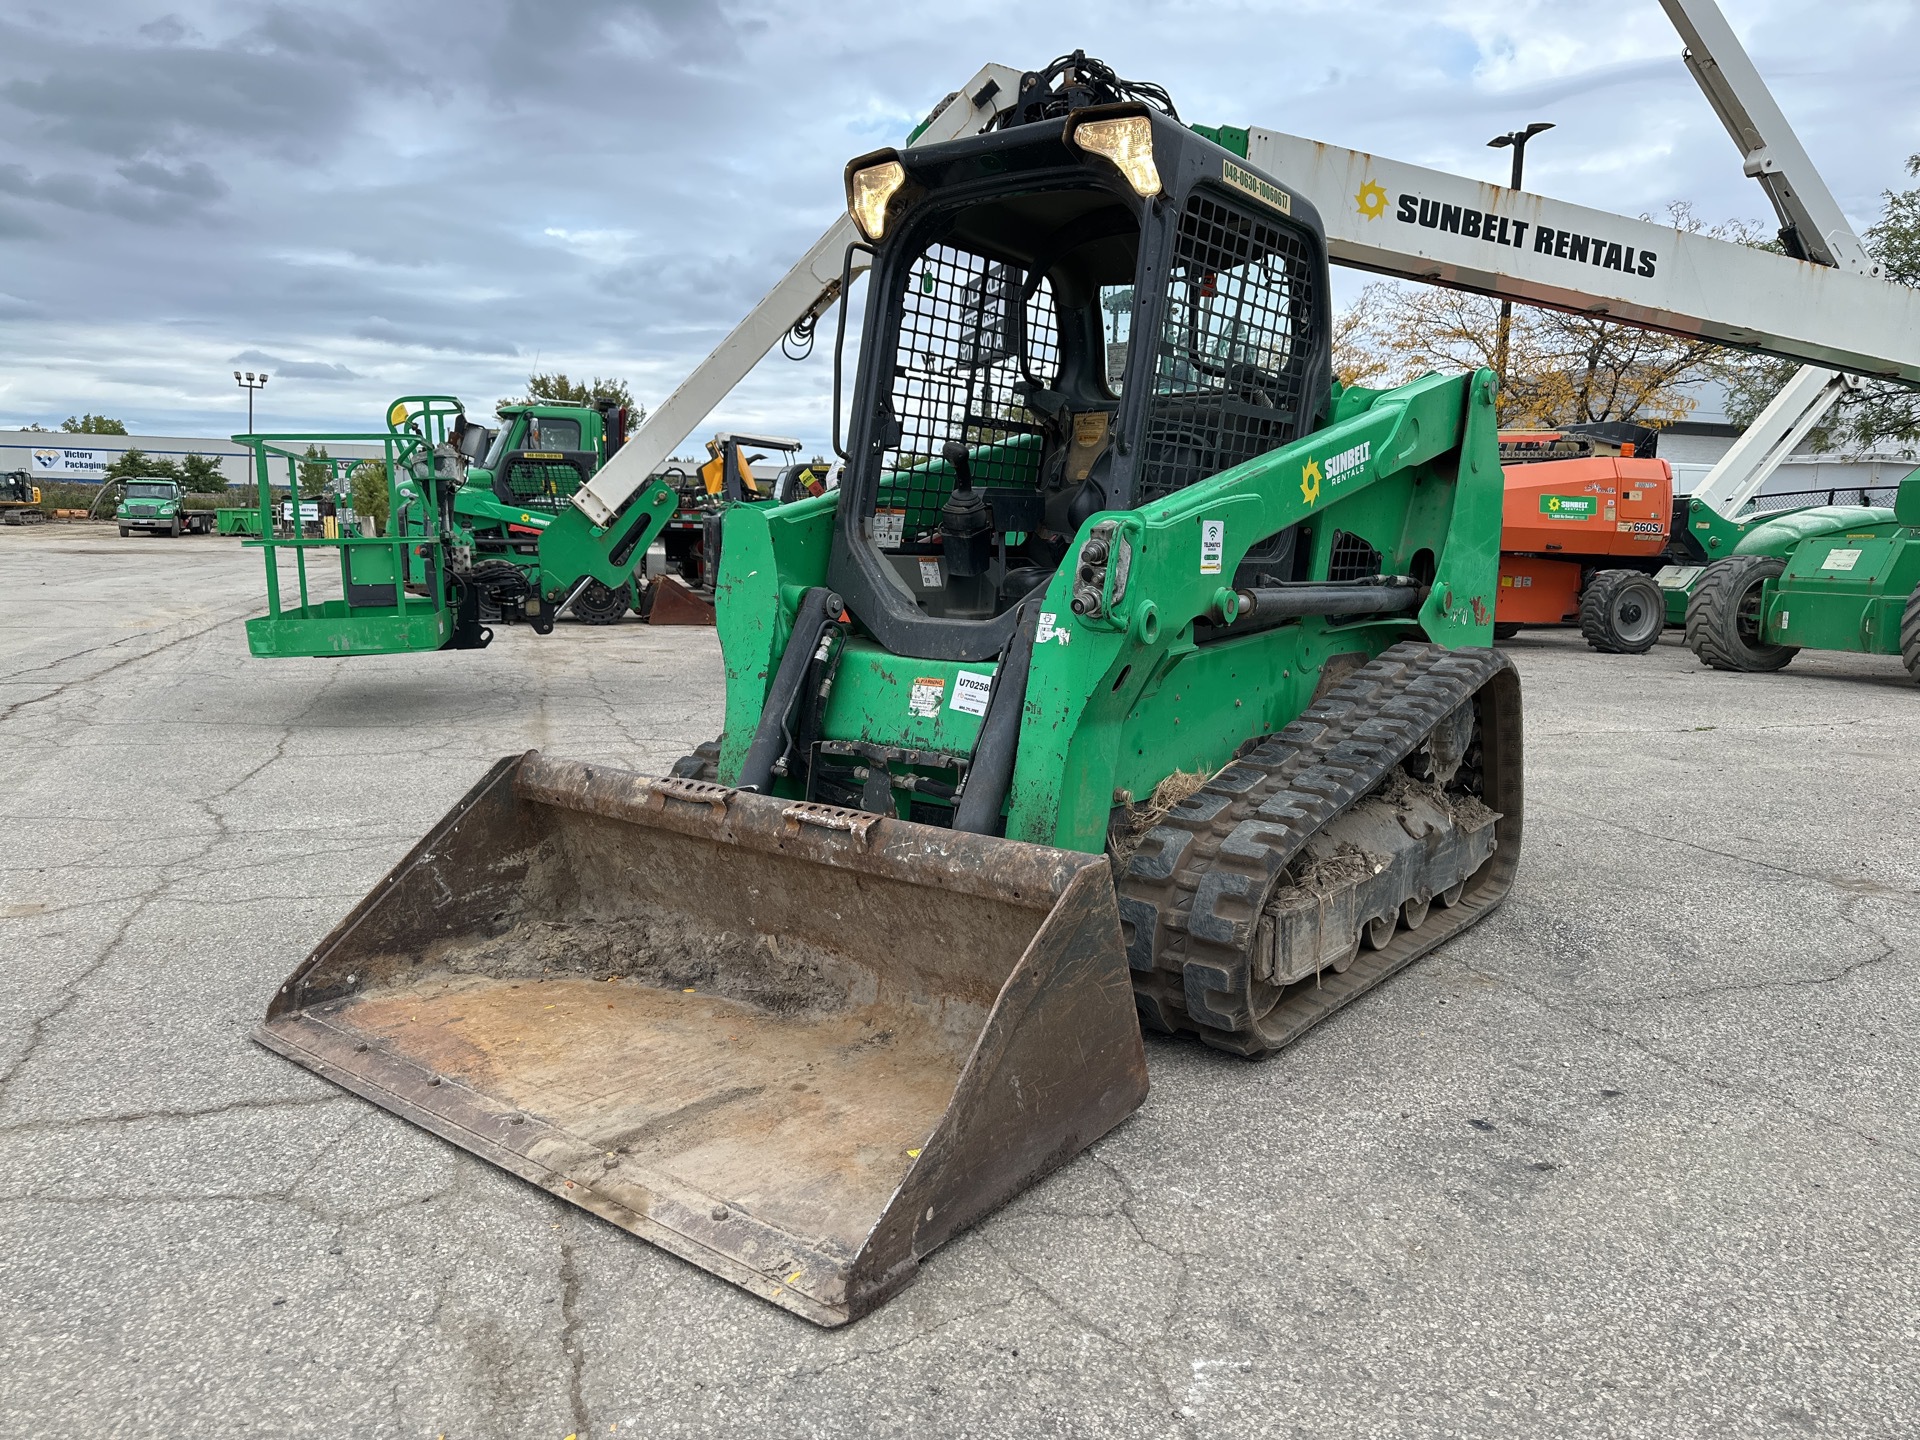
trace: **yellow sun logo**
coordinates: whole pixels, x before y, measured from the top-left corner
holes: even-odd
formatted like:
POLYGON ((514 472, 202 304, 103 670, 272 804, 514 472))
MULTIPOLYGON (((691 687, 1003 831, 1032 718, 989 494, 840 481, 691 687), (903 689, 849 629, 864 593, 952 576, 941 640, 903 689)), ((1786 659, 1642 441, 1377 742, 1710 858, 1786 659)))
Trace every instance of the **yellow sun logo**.
POLYGON ((1378 218, 1386 212, 1388 199, 1387 192, 1376 182, 1369 180, 1356 194, 1357 209, 1360 214, 1369 219, 1378 218))
POLYGON ((1320 496, 1322 473, 1318 459, 1311 459, 1303 466, 1301 488, 1304 501, 1310 506, 1316 503, 1320 496))

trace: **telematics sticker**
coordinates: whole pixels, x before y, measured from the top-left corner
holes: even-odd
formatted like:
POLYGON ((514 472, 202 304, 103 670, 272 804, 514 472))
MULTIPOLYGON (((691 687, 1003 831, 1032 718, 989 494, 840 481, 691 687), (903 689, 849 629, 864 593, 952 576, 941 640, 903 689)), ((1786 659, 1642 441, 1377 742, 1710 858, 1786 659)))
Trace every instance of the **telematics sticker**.
POLYGON ((1827 571, 1850 571, 1854 569, 1862 552, 1857 549, 1835 549, 1824 559, 1821 569, 1827 571))
POLYGON ((905 510, 877 510, 872 521, 872 536, 875 544, 886 547, 898 547, 902 542, 904 530, 905 510))
POLYGON ((920 580, 922 587, 927 589, 944 588, 940 561, 936 558, 920 558, 919 563, 920 580))
POLYGON ((943 677, 922 677, 914 680, 911 687, 909 703, 910 712, 914 715, 926 718, 937 717, 944 697, 945 681, 943 677))
POLYGON ((992 677, 989 673, 962 671, 956 673, 953 693, 950 702, 950 708, 970 715, 985 716, 991 691, 992 677))
POLYGON ((1216 575, 1221 573, 1224 547, 1224 520, 1203 520, 1201 538, 1200 571, 1201 575, 1216 575))

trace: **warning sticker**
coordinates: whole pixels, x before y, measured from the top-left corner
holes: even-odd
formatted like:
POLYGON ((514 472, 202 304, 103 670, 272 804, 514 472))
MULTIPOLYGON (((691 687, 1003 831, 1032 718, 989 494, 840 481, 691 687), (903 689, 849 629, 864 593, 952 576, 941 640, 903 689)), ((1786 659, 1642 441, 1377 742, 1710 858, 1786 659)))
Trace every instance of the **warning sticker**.
POLYGON ((902 543, 906 511, 898 509, 884 509, 876 511, 872 521, 872 537, 876 544, 885 547, 897 547, 902 543))
POLYGON ((921 586, 930 589, 944 588, 940 559, 936 558, 921 558, 918 562, 921 586))
POLYGON ((950 702, 950 708, 970 715, 983 716, 986 712, 991 691, 992 677, 989 673, 962 671, 956 673, 953 693, 950 702))
POLYGON ((946 683, 944 677, 921 677, 912 682, 908 707, 913 715, 926 718, 937 717, 943 701, 946 683))
POLYGON ((1835 549, 1829 553, 1822 564, 1821 569, 1827 571, 1850 571, 1854 569, 1862 552, 1858 549, 1835 549))
POLYGON ((1224 547, 1224 520, 1203 520, 1201 532, 1200 575, 1216 575, 1221 573, 1224 547))

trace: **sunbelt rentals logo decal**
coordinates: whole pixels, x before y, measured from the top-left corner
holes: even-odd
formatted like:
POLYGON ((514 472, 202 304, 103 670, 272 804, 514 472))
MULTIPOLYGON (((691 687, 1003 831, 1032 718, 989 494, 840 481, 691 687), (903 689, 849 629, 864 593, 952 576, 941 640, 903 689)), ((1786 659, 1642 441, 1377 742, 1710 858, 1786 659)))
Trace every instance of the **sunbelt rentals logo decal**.
POLYGON ((1650 279, 1655 276, 1659 254, 1604 235, 1575 232, 1514 218, 1467 203, 1453 203, 1408 192, 1395 197, 1370 176, 1352 196, 1358 214, 1369 222, 1390 216, 1395 223, 1454 234, 1492 246, 1526 250, 1538 255, 1650 279))
POLYGON ((1310 507, 1317 503, 1322 493, 1323 482, 1329 488, 1337 487, 1355 475, 1371 460, 1371 441, 1363 441, 1323 460, 1311 457, 1302 468, 1300 487, 1304 502, 1310 507))

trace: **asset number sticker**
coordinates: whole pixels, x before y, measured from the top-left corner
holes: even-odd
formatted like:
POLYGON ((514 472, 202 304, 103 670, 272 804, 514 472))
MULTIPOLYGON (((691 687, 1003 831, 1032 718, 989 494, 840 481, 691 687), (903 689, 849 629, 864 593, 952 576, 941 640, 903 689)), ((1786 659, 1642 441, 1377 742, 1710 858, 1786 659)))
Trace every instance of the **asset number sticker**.
POLYGON ((922 558, 918 561, 921 584, 923 588, 931 589, 944 588, 940 559, 936 558, 922 558))
POLYGON ((993 677, 988 673, 962 671, 956 673, 953 693, 950 702, 950 708, 960 712, 983 717, 987 711, 993 677))
POLYGON ((943 702, 946 681, 943 677, 922 677, 914 680, 911 685, 909 701, 910 712, 917 717, 936 718, 943 702))
POLYGON ((885 547, 897 547, 902 543, 906 511, 897 509, 876 511, 872 521, 872 537, 876 544, 885 547))
POLYGON ((1224 548, 1224 520, 1203 520, 1201 534, 1200 575, 1216 575, 1221 573, 1224 548))
POLYGON ((1823 562, 1821 568, 1826 571, 1850 571, 1854 569, 1862 552, 1858 549, 1834 549, 1823 562))

